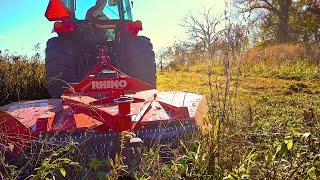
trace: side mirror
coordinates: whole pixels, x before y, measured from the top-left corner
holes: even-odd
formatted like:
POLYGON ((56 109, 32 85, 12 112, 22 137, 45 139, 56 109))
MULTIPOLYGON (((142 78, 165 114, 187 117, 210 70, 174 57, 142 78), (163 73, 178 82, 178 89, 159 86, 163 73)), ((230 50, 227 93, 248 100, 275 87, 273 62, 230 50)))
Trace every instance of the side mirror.
POLYGON ((108 0, 108 6, 117 6, 117 0, 108 0))

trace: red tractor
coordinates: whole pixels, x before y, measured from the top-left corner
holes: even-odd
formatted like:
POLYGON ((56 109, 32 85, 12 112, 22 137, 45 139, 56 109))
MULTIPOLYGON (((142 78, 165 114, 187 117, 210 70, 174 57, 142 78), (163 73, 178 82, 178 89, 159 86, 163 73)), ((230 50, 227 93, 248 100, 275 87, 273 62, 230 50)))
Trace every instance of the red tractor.
POLYGON ((46 56, 46 69, 49 93, 57 99, 61 96, 66 83, 72 83, 81 81, 84 76, 97 64, 97 57, 101 48, 106 48, 111 62, 115 67, 130 76, 136 78, 154 86, 156 85, 156 74, 155 57, 152 44, 148 38, 136 35, 142 30, 142 25, 141 21, 132 21, 132 14, 131 9, 132 5, 132 1, 128 0, 88 0, 84 1, 68 0, 54 0, 50 1, 45 15, 49 21, 56 21, 54 24, 54 31, 59 35, 47 41, 46 56))
MULTIPOLYGON (((89 156, 86 158, 112 158, 120 149, 120 135, 124 132, 135 134, 135 136, 125 140, 127 149, 139 147, 148 147, 155 142, 170 143, 172 147, 178 147, 178 138, 183 138, 200 129, 203 124, 203 116, 207 113, 208 109, 205 96, 199 94, 184 92, 159 92, 155 89, 156 79, 155 58, 149 38, 136 35, 142 28, 140 21, 132 21, 131 7, 132 3, 128 0, 103 0, 101 6, 95 7, 102 0, 89 0, 76 2, 75 0, 50 0, 45 16, 51 21, 55 21, 54 30, 59 36, 48 40, 46 52, 46 67, 49 92, 56 99, 16 102, 0 108, 0 143, 4 148, 12 147, 11 159, 20 155, 28 150, 32 143, 44 142, 48 144, 65 145, 71 142, 77 142, 89 156), (106 14, 94 10, 102 7, 106 14), (108 18, 104 20, 93 19, 97 17, 108 18)), ((129 162, 133 153, 127 153, 129 162)))

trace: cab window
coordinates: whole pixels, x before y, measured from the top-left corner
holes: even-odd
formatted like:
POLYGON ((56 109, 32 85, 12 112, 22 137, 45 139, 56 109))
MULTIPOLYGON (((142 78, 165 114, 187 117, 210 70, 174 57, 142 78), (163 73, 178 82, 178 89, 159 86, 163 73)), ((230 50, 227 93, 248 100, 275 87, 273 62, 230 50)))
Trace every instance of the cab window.
MULTIPOLYGON (((75 17, 79 20, 85 20, 87 12, 91 9, 98 9, 98 7, 96 5, 97 0, 76 0, 75 17)), ((118 3, 109 3, 110 0, 108 0, 107 0, 104 8, 102 6, 103 12, 107 17, 108 19, 113 20, 120 19, 119 7, 118 3)), ((131 1, 129 0, 123 0, 124 12, 124 19, 128 20, 132 20, 131 3, 131 1)), ((71 1, 69 0, 62 0, 65 1, 71 1)), ((116 0, 111 0, 112 1, 116 2, 116 0)))
POLYGON ((133 20, 132 13, 131 0, 125 0, 123 1, 124 11, 124 19, 129 20, 133 20))
POLYGON ((70 11, 71 7, 71 0, 62 0, 62 2, 67 6, 65 7, 69 8, 70 11))

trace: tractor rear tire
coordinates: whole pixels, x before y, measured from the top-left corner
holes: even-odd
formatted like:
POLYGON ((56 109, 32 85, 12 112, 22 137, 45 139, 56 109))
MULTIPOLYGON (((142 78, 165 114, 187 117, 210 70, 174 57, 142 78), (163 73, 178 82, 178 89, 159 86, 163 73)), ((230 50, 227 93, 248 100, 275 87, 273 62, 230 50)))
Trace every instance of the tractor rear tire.
POLYGON ((126 53, 128 58, 126 64, 126 70, 125 72, 130 76, 136 78, 153 86, 156 87, 156 71, 155 58, 155 54, 153 50, 153 46, 149 38, 142 36, 134 36, 129 39, 127 44, 126 53))
POLYGON ((49 94, 54 98, 60 98, 60 97, 65 89, 64 87, 68 87, 68 83, 75 82, 76 78, 75 71, 75 67, 73 59, 72 43, 66 39, 62 37, 55 37, 50 39, 49 39, 47 43, 45 63, 46 73, 46 79, 48 87, 49 94))

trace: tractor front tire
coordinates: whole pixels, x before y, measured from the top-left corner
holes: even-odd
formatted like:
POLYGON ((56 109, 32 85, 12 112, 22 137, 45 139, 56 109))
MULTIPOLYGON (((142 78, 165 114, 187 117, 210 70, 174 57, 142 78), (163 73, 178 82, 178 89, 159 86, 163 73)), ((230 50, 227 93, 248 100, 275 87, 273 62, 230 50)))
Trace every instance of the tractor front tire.
POLYGON ((46 50, 45 66, 46 72, 46 79, 48 87, 49 94, 54 98, 58 98, 62 95, 65 88, 69 86, 68 83, 74 82, 76 80, 75 71, 75 67, 73 59, 72 45, 70 41, 61 37, 55 37, 48 40, 46 50))
POLYGON ((126 64, 126 70, 125 72, 130 76, 136 78, 153 86, 156 87, 156 71, 155 58, 155 54, 153 50, 153 46, 151 43, 149 38, 142 36, 134 36, 129 39, 127 45, 126 53, 128 58, 126 64))

